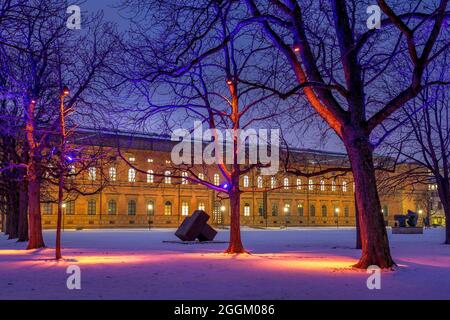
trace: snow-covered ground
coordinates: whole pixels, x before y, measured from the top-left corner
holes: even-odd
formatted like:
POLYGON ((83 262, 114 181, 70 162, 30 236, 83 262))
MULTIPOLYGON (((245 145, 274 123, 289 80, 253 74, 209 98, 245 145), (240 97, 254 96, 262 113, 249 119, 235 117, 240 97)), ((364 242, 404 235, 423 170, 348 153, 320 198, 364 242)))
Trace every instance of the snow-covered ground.
MULTIPOLYGON (((394 271, 381 273, 381 290, 368 290, 366 282, 369 275, 364 271, 348 268, 359 258, 360 251, 353 249, 355 238, 355 230, 351 228, 313 228, 294 228, 285 230, 270 230, 244 229, 242 233, 244 244, 252 254, 235 256, 221 253, 226 247, 226 243, 195 244, 163 243, 163 240, 176 240, 173 229, 131 230, 98 230, 64 231, 63 238, 65 261, 53 261, 54 231, 45 231, 45 239, 49 248, 35 251, 25 251, 26 244, 19 244, 0 235, 0 299, 450 299, 450 246, 442 244, 444 237, 444 229, 427 229, 423 235, 392 235, 389 229, 389 234, 393 256, 399 267, 394 271), (66 267, 74 264, 81 268, 81 290, 68 290, 66 284, 66 267)), ((228 230, 221 230, 215 240, 226 241, 228 237, 228 230)))

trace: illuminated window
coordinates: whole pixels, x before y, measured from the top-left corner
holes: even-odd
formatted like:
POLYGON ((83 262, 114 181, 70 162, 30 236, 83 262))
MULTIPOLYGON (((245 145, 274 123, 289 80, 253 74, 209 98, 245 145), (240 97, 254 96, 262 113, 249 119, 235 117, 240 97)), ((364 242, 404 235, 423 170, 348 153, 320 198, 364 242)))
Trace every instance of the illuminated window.
POLYGON ((153 170, 149 169, 151 170, 147 170, 147 183, 153 183, 154 181, 154 176, 153 172, 154 174, 153 170))
POLYGON ((154 215, 154 202, 151 200, 147 202, 147 215, 152 216, 154 215))
POLYGON ((90 167, 88 170, 88 180, 91 181, 95 181, 96 179, 96 168, 94 167, 90 167))
POLYGON ((301 184, 301 180, 302 179, 298 178, 296 180, 296 185, 298 190, 301 190, 301 186, 302 188, 301 184))
POLYGON ((286 216, 290 215, 291 211, 291 207, 289 203, 287 203, 284 205, 284 209, 283 210, 285 215, 288 215, 286 216))
POLYGON ((88 215, 95 215, 96 213, 96 200, 92 199, 91 199, 89 200, 88 201, 88 215))
POLYGON ((201 180, 205 180, 205 177, 203 173, 199 173, 198 176, 199 179, 201 180))
POLYGON ((128 171, 128 182, 136 182, 136 170, 132 168, 131 167, 128 171))
POLYGON ((165 203, 164 210, 164 215, 168 216, 171 215, 172 215, 172 203, 170 201, 166 201, 165 203))
POLYGON ((325 182, 326 181, 322 180, 320 182, 320 189, 321 191, 325 191, 325 182))
POLYGON ((309 179, 308 183, 308 187, 310 191, 314 190, 314 184, 312 179, 309 179))
POLYGON ((110 167, 109 170, 109 177, 110 181, 116 181, 117 176, 116 172, 116 168, 114 167, 110 167))
POLYGON ((336 191, 336 181, 334 180, 332 181, 332 185, 331 189, 333 192, 336 191))
POLYGON ((283 181, 284 189, 289 189, 289 178, 285 177, 283 181))
POLYGON ((258 176, 257 179, 257 187, 259 188, 263 188, 263 178, 262 176, 258 176))
POLYGON ((220 183, 220 179, 219 174, 216 173, 215 175, 214 173, 213 182, 217 187, 220 183))
POLYGON ((109 200, 108 203, 108 214, 111 215, 115 215, 117 212, 117 204, 115 200, 109 200))
POLYGON ((303 203, 298 203, 297 206, 297 215, 299 216, 303 216, 304 214, 304 210, 303 203))
POLYGON ((165 174, 164 182, 165 180, 165 184, 171 184, 171 172, 169 171, 165 171, 164 176, 165 174))
POLYGON ((247 188, 249 185, 249 178, 248 176, 244 176, 243 179, 243 187, 247 188))
POLYGON ((342 190, 343 192, 347 192, 347 183, 348 182, 344 181, 342 183, 342 190))
POLYGON ((128 158, 129 162, 135 162, 136 160, 134 156, 131 156, 128 158))
POLYGON ((148 163, 153 163, 153 159, 149 158, 147 160, 148 163))
POLYGON ((45 202, 43 205, 43 213, 47 215, 51 215, 52 213, 52 203, 48 202, 45 202))
POLYGON ((246 203, 245 202, 244 209, 244 216, 250 216, 250 204, 246 203))
POLYGON ((198 210, 206 211, 205 210, 205 203, 203 202, 199 202, 198 206, 198 210))
POLYGON ((182 184, 184 185, 188 184, 188 180, 186 178, 188 177, 188 173, 186 172, 182 172, 182 184))
POLYGON ((75 202, 74 200, 70 200, 65 203, 66 205, 65 212, 67 215, 71 215, 75 214, 75 202))
POLYGON ((387 204, 383 205, 382 212, 385 217, 387 217, 389 214, 389 210, 387 205, 385 205, 387 204))
POLYGON ((182 216, 188 216, 189 214, 189 206, 188 202, 182 202, 182 213, 181 211, 182 216))
POLYGON ((134 200, 130 200, 128 203, 128 215, 132 216, 136 215, 136 201, 134 200))
POLYGON ((272 190, 274 188, 276 188, 277 184, 276 178, 272 176, 271 179, 271 186, 272 190))
POLYGON ((327 207, 326 205, 322 205, 322 217, 327 217, 327 207))

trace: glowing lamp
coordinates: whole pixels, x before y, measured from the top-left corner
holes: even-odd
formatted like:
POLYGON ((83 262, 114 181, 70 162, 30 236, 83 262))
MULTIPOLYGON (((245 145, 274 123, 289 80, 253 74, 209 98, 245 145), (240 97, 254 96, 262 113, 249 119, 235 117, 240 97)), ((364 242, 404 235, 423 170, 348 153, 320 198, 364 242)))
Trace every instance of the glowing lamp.
POLYGON ((418 213, 421 214, 423 213, 423 210, 419 209, 421 210, 418 210, 418 213))
POLYGON ((36 102, 36 100, 32 99, 31 102, 33 104, 37 103, 36 102))
POLYGON ((287 213, 288 211, 288 207, 284 207, 284 212, 287 213))
POLYGON ((227 79, 226 83, 229 85, 232 85, 233 83, 232 79, 227 79))
POLYGON ((153 204, 148 204, 148 210, 153 210, 153 204))
POLYGON ((62 96, 68 96, 70 93, 70 91, 68 87, 66 86, 64 86, 62 90, 62 96))
POLYGON ((339 213, 340 209, 338 208, 336 208, 335 211, 337 213, 339 213))
POLYGON ((294 44, 293 48, 294 52, 298 53, 299 51, 300 53, 300 45, 296 43, 297 44, 294 44))
POLYGON ((62 205, 62 208, 66 208, 66 204, 64 202, 62 205))
POLYGON ((226 208, 225 206, 221 206, 221 208, 220 208, 222 212, 225 212, 226 208))

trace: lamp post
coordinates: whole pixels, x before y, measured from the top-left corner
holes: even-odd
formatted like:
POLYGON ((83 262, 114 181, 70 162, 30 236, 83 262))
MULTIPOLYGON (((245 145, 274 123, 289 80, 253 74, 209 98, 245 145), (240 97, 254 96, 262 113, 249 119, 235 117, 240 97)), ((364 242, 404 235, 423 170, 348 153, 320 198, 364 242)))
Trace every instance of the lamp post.
POLYGON ((151 222, 150 217, 153 215, 149 214, 153 212, 153 204, 151 203, 150 202, 147 206, 147 213, 148 219, 149 231, 151 228, 151 222))
POLYGON ((340 211, 339 207, 337 207, 335 209, 336 221, 337 229, 339 226, 339 211, 340 211))
POLYGON ((65 166, 65 152, 66 138, 65 121, 65 117, 64 98, 69 95, 69 91, 68 87, 64 86, 61 91, 60 96, 60 130, 61 140, 59 166, 59 173, 58 196, 58 207, 57 226, 56 235, 55 256, 56 260, 62 259, 61 250, 61 227, 62 223, 63 199, 64 176, 65 166))

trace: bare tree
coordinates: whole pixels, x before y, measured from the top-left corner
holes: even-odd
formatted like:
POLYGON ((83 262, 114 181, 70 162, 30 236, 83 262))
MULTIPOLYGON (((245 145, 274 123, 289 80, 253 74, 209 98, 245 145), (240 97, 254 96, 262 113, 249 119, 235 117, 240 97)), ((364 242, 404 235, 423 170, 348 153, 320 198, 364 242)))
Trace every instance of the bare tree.
POLYGON ((390 250, 376 184, 373 150, 377 143, 370 140, 372 133, 407 102, 415 98, 419 92, 434 82, 424 83, 422 77, 427 65, 445 51, 448 46, 441 32, 448 1, 442 0, 432 7, 424 6, 419 9, 420 1, 415 1, 407 4, 396 2, 396 12, 383 0, 376 1, 387 18, 381 21, 382 32, 364 29, 366 25, 357 22, 366 11, 368 4, 356 1, 333 0, 302 3, 294 0, 284 1, 273 0, 267 6, 253 0, 247 0, 246 4, 254 19, 258 19, 265 35, 285 57, 297 79, 297 87, 302 88, 311 106, 343 141, 349 157, 356 186, 356 195, 362 244, 362 257, 355 267, 365 268, 371 265, 377 265, 382 268, 389 268, 394 265, 390 250), (400 62, 410 73, 409 81, 403 86, 393 86, 400 62))

